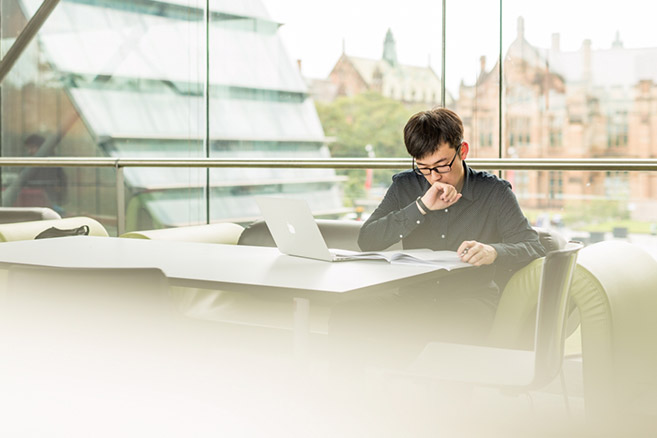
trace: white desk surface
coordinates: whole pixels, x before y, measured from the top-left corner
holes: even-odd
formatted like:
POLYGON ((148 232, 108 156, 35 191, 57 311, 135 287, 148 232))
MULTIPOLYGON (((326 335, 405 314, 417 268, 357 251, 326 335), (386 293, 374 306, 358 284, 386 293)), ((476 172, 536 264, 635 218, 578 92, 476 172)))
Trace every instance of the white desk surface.
POLYGON ((96 268, 120 268, 153 267, 161 269, 173 284, 223 289, 228 288, 255 291, 279 289, 307 292, 343 293, 347 292, 372 290, 442 277, 448 272, 434 266, 389 264, 383 261, 326 262, 283 255, 276 248, 202 243, 105 237, 78 236, 69 237, 0 243, 0 264, 22 264, 55 267, 96 268))

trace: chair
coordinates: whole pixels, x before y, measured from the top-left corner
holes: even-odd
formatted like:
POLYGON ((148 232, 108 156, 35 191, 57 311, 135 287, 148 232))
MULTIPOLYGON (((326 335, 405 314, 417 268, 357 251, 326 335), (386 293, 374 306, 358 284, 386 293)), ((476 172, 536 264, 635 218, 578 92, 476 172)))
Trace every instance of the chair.
MULTIPOLYGON (((532 349, 534 341, 534 329, 536 321, 537 295, 543 267, 543 259, 537 259, 517 271, 497 271, 495 280, 502 292, 498 305, 495 318, 489 337, 489 345, 508 348, 532 349)), ((541 243, 545 249, 546 253, 565 248, 567 243, 564 237, 552 228, 533 227, 537 232, 541 243)), ((579 314, 571 304, 568 309, 567 338, 579 327, 579 314)))
POLYGON ((176 313, 169 294, 168 280, 158 268, 72 268, 13 265, 8 269, 5 294, 0 311, 0 343, 7 354, 4 365, 14 368, 17 377, 32 381, 48 377, 54 379, 81 378, 93 380, 103 376, 110 379, 147 374, 151 370, 170 359, 170 350, 176 335, 176 313))
MULTIPOLYGON (((553 228, 534 227, 534 229, 537 233, 540 241, 545 250, 545 253, 564 248, 566 244, 566 239, 553 228)), ((517 268, 501 269, 497 268, 494 279, 500 290, 504 290, 508 282, 518 272, 522 270, 522 267, 519 271, 517 268)))
POLYGON ((541 243, 545 249, 546 253, 550 252, 555 250, 562 249, 566 246, 567 242, 565 238, 555 230, 551 228, 533 227, 536 232, 538 233, 539 239, 541 243))
POLYGON ((30 415, 49 418, 74 412, 103 412, 111 407, 113 413, 125 406, 146 406, 162 397, 172 385, 177 385, 176 378, 197 371, 180 367, 190 350, 190 339, 183 339, 174 307, 170 301, 167 277, 157 268, 55 268, 36 266, 14 265, 9 268, 7 283, 8 291, 0 310, 0 345, 4 354, 0 366, 0 375, 12 377, 0 380, 3 401, 14 400, 21 406, 29 406, 30 415), (114 405, 107 404, 110 397, 115 397, 114 405))
POLYGON ((85 225, 89 226, 89 235, 107 237, 109 236, 106 230, 97 220, 87 217, 70 217, 70 218, 47 220, 41 220, 24 222, 0 224, 0 242, 5 242, 23 240, 32 240, 40 233, 48 228, 55 227, 61 229, 72 229, 85 225))
POLYGON ((117 333, 130 334, 127 327, 148 327, 154 319, 166 318, 172 315, 173 307, 170 298, 168 281, 160 269, 152 268, 81 268, 49 267, 25 265, 11 265, 7 271, 5 302, 4 307, 12 319, 29 320, 30 324, 43 325, 45 330, 58 330, 62 327, 101 328, 117 333))
MULTIPOLYGON (((509 388, 524 391, 539 389, 549 383, 560 373, 564 348, 566 314, 570 287, 576 264, 577 254, 583 245, 578 242, 571 242, 563 249, 549 252, 544 259, 539 291, 539 302, 535 330, 535 342, 533 351, 459 344, 441 343, 435 342, 428 344, 409 369, 412 374, 426 376, 443 380, 509 388)), ((567 404, 567 394, 563 394, 567 404)))
POLYGON ((60 215, 52 209, 44 207, 0 207, 0 223, 11 223, 33 221, 44 220, 61 219, 60 215))
POLYGON ((218 223, 212 224, 161 229, 126 232, 119 237, 128 238, 134 238, 160 240, 169 240, 229 244, 236 244, 244 229, 242 226, 232 223, 218 223))

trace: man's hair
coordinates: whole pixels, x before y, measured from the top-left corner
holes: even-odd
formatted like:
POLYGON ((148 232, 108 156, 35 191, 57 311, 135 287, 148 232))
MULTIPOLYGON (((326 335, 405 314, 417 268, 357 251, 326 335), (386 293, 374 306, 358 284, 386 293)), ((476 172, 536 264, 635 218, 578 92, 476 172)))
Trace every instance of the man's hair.
POLYGON ((459 116, 454 112, 445 108, 435 108, 430 110, 418 112, 409 119, 404 129, 404 139, 405 145, 409 154, 416 159, 424 157, 435 152, 443 143, 448 143, 449 147, 455 149, 462 143, 464 130, 463 124, 459 116))
POLYGON ((24 141, 24 145, 27 146, 34 146, 39 147, 45 142, 45 138, 42 136, 38 134, 30 134, 24 141))

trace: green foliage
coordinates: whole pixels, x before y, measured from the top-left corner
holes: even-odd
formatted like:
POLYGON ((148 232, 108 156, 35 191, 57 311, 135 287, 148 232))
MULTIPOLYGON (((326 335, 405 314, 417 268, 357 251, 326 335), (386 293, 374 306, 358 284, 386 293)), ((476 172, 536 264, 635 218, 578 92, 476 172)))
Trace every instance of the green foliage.
MULTIPOLYGON (((374 156, 380 158, 408 157, 403 141, 403 128, 410 116, 423 108, 418 107, 410 108, 400 102, 387 98, 376 92, 368 92, 351 97, 341 97, 330 103, 316 103, 317 111, 327 137, 333 137, 334 141, 329 146, 332 157, 342 157, 357 158, 368 157, 366 145, 372 145, 374 156)), ((339 171, 339 174, 348 175, 349 179, 345 187, 346 204, 351 204, 353 200, 363 196, 364 171, 339 171)), ((393 174, 397 172, 396 170, 378 170, 374 175, 373 185, 382 184, 389 185, 393 174)))
POLYGON ((602 223, 611 221, 626 220, 630 218, 630 213, 625 203, 613 200, 594 200, 589 202, 579 202, 570 204, 565 207, 564 216, 564 221, 568 224, 573 226, 582 225, 589 225, 602 223))
POLYGON ((337 157, 367 157, 366 145, 371 143, 376 157, 406 157, 406 152, 403 144, 402 129, 412 112, 400 102, 384 97, 380 93, 368 92, 351 97, 341 97, 328 104, 317 103, 317 110, 326 135, 335 138, 335 142, 330 145, 332 156, 337 157))
POLYGON ((344 190, 345 206, 350 207, 355 207, 354 201, 357 199, 361 199, 365 197, 365 190, 364 186, 365 180, 365 172, 360 169, 339 169, 336 174, 343 175, 347 175, 348 178, 344 185, 344 190))

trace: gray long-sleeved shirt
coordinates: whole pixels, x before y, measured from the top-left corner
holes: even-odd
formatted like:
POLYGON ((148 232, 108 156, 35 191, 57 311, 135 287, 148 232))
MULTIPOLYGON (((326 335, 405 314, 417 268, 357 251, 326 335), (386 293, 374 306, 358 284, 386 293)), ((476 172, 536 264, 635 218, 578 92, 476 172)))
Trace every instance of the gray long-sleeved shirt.
POLYGON ((401 240, 404 248, 427 248, 435 250, 456 250, 463 241, 472 240, 491 245, 499 253, 494 265, 506 271, 518 269, 533 260, 546 254, 539 240, 537 232, 532 228, 521 210, 508 182, 486 172, 476 171, 463 164, 465 172, 461 199, 449 207, 422 215, 414 202, 429 189, 430 183, 423 177, 410 170, 394 175, 393 182, 381 203, 361 228, 358 243, 363 251, 382 250, 401 240))

